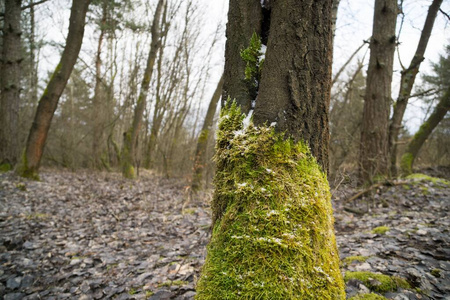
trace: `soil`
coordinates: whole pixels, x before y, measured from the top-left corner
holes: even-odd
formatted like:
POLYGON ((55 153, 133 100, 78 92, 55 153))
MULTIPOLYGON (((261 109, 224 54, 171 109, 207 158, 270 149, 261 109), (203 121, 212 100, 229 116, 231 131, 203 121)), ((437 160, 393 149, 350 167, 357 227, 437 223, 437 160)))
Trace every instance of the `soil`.
MULTIPOLYGON (((7 300, 22 299, 193 299, 197 280, 206 254, 206 246, 210 236, 210 210, 211 190, 192 197, 181 179, 166 179, 145 171, 137 181, 125 180, 118 173, 73 172, 45 169, 41 173, 41 182, 30 181, 17 177, 11 172, 0 174, 0 296, 7 300)), ((348 183, 341 183, 333 192, 336 235, 342 261, 342 271, 374 272, 406 279, 411 287, 380 293, 388 299, 450 299, 450 185, 446 182, 422 180, 403 180, 401 184, 380 187, 360 198, 349 202, 349 198, 358 191, 348 183), (359 256, 360 260, 352 260, 352 256, 359 256)), ((357 279, 347 281, 347 297, 370 292, 378 285, 375 279, 369 284, 357 279)), ((445 170, 432 175, 449 175, 445 170)))

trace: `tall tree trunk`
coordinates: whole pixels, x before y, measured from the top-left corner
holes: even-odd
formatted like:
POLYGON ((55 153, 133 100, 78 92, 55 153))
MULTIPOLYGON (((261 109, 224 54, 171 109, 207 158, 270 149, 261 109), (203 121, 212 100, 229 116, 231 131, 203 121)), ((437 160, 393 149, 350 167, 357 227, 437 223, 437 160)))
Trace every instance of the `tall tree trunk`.
POLYGON ((159 46, 160 48, 160 26, 161 16, 165 0, 159 0, 155 12, 152 25, 151 33, 152 39, 146 67, 141 85, 140 92, 136 105, 132 124, 125 134, 121 160, 123 176, 127 178, 135 178, 136 174, 134 168, 134 164, 136 157, 136 149, 139 132, 142 124, 143 114, 145 110, 149 87, 153 72, 153 69, 159 46))
POLYGON ((425 122, 421 126, 418 131, 408 145, 406 150, 401 159, 401 170, 403 175, 407 175, 412 173, 412 168, 415 160, 421 148, 424 143, 428 138, 434 129, 441 121, 445 117, 446 113, 450 110, 450 88, 448 88, 444 94, 435 108, 433 112, 425 122))
POLYGON ((361 136, 359 166, 359 177, 360 183, 370 181, 376 176, 389 176, 388 132, 391 96, 391 88, 393 69, 393 64, 396 41, 395 33, 398 8, 396 0, 376 0, 375 3, 373 29, 370 45, 370 56, 366 88, 361 136))
POLYGON ((19 149, 19 113, 21 66, 22 57, 21 40, 21 0, 5 0, 5 10, 3 26, 3 40, 0 81, 1 94, 0 105, 0 165, 4 165, 8 169, 12 168, 17 162, 19 149))
MULTIPOLYGON (((311 0, 270 0, 270 26, 266 55, 254 115, 255 125, 244 125, 239 104, 226 105, 222 111, 217 135, 216 154, 217 171, 215 178, 216 189, 212 203, 213 217, 213 232, 204 266, 197 287, 197 299, 229 299, 237 296, 243 299, 345 299, 344 285, 339 268, 339 259, 334 234, 331 201, 325 170, 328 163, 328 109, 331 81, 332 37, 331 20, 332 0, 321 1, 311 0), (310 153, 306 143, 312 148, 310 153)), ((251 0, 240 0, 244 3, 259 2, 251 0)), ((235 75, 242 79, 243 73, 235 75)))
POLYGON ((426 50, 436 17, 443 0, 434 0, 429 9, 427 16, 415 54, 408 68, 402 71, 399 93, 396 102, 394 106, 394 110, 389 129, 389 142, 390 162, 391 174, 396 175, 397 171, 396 167, 397 161, 397 144, 403 118, 411 93, 415 80, 416 76, 419 71, 420 65, 424 58, 424 54, 426 50))
POLYGON ((104 0, 102 4, 102 18, 100 22, 100 30, 95 63, 95 84, 93 102, 92 118, 93 126, 93 134, 92 155, 93 167, 98 168, 102 167, 101 158, 101 151, 102 153, 101 145, 103 145, 103 129, 106 110, 101 108, 106 108, 104 104, 105 99, 104 86, 102 79, 101 68, 102 70, 102 61, 101 59, 103 42, 106 29, 107 9, 107 0, 104 0))
POLYGON ((206 165, 207 142, 213 125, 214 116, 216 112, 218 103, 221 97, 224 79, 223 74, 219 81, 215 91, 211 99, 199 137, 198 137, 196 149, 194 157, 194 162, 192 179, 191 188, 195 191, 201 189, 202 185, 204 169, 206 165))
POLYGON ((248 113, 251 108, 252 101, 255 100, 248 90, 248 85, 244 78, 246 63, 241 59, 240 52, 249 46, 249 41, 254 33, 261 35, 263 16, 263 10, 259 1, 230 0, 228 16, 228 22, 226 32, 227 42, 226 40, 225 58, 226 60, 224 72, 224 81, 222 99, 222 105, 229 97, 233 100, 234 98, 241 107, 242 112, 248 113))
POLYGON ((313 1, 302 1, 300 5, 292 3, 293 7, 298 7, 299 13, 293 18, 293 10, 288 10, 280 5, 273 5, 271 15, 271 24, 268 45, 277 51, 267 51, 266 58, 262 72, 262 80, 255 109, 254 120, 256 125, 276 123, 276 129, 281 132, 285 132, 296 141, 305 141, 311 149, 312 154, 316 157, 325 172, 328 172, 328 146, 329 140, 328 115, 330 96, 330 82, 328 76, 331 72, 332 60, 331 31, 330 27, 324 25, 331 21, 331 17, 324 14, 329 12, 330 6, 322 13, 321 7, 328 5, 328 1, 321 1, 320 4, 313 1), (291 20, 292 24, 302 24, 302 30, 295 26, 288 26, 286 20, 291 20), (314 14, 310 15, 312 10, 314 14), (312 5, 311 9, 308 5, 312 5))
POLYGON ((53 116, 58 104, 59 99, 66 85, 74 66, 81 48, 84 33, 85 19, 90 0, 74 0, 72 4, 69 26, 69 30, 65 47, 60 60, 39 102, 33 123, 29 133, 24 154, 19 165, 16 170, 20 176, 34 178, 38 178, 38 172, 46 140, 53 116))

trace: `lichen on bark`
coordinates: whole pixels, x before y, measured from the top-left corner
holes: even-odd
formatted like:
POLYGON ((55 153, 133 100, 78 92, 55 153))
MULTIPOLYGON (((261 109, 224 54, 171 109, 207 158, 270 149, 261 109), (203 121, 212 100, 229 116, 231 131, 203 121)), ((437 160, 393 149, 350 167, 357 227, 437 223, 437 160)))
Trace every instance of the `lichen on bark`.
POLYGON ((325 174, 303 142, 294 143, 292 139, 286 139, 284 135, 276 132, 274 128, 265 126, 255 127, 252 123, 245 129, 242 123, 243 117, 237 104, 233 103, 222 110, 217 136, 216 153, 217 172, 215 178, 216 189, 212 205, 214 224, 212 238, 208 247, 208 253, 201 277, 197 286, 197 299, 345 299, 344 285, 339 268, 339 257, 334 236, 332 210, 328 183, 325 174))

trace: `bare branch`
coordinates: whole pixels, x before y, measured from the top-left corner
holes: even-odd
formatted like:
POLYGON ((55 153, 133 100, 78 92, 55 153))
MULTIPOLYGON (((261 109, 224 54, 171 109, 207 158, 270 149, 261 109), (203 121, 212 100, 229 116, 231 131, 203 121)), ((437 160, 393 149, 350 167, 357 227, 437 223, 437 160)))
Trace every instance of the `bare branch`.
POLYGON ((334 85, 339 77, 348 65, 359 51, 365 46, 366 42, 364 41, 362 45, 354 51, 354 52, 350 57, 339 70, 334 77, 332 81, 332 85, 334 85))
POLYGON ((442 10, 443 9, 439 9, 439 10, 450 22, 450 15, 442 10))
POLYGON ((29 5, 23 6, 22 5, 21 10, 25 10, 30 8, 44 3, 50 0, 41 0, 33 3, 27 4, 29 5))

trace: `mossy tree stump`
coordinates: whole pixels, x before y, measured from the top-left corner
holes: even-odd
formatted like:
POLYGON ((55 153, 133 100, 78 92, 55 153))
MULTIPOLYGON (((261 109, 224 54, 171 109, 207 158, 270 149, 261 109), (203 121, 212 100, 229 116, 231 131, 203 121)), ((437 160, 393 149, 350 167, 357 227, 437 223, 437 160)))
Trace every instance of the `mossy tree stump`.
POLYGON ((243 116, 238 107, 234 103, 229 109, 223 108, 219 126, 216 154, 217 172, 215 178, 216 190, 212 206, 214 227, 205 264, 197 288, 197 299, 345 299, 344 285, 339 268, 339 257, 334 235, 332 211, 329 188, 326 177, 307 147, 302 143, 296 143, 275 132, 273 127, 256 127, 251 124, 245 129, 242 124, 243 116))

